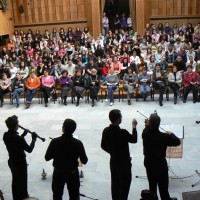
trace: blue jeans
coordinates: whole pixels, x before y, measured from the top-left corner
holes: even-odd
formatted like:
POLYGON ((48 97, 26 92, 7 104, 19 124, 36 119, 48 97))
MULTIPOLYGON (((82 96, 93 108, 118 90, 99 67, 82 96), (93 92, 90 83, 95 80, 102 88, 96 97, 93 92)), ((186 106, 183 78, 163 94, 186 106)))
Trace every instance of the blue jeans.
POLYGON ((31 103, 32 100, 34 96, 38 91, 39 90, 31 90, 27 89, 26 94, 26 102, 31 103))
POLYGON ((140 84, 140 87, 139 85, 141 93, 144 93, 145 90, 147 94, 148 93, 149 93, 151 89, 149 85, 147 84, 140 84))
POLYGON ((19 98, 20 94, 24 92, 24 89, 22 88, 16 88, 13 92, 13 98, 16 99, 16 103, 19 104, 19 98))
POLYGON ((107 87, 108 93, 107 98, 110 99, 110 102, 114 102, 114 97, 113 99, 114 94, 113 96, 115 89, 116 91, 117 87, 116 85, 110 85, 112 86, 108 85, 107 87))

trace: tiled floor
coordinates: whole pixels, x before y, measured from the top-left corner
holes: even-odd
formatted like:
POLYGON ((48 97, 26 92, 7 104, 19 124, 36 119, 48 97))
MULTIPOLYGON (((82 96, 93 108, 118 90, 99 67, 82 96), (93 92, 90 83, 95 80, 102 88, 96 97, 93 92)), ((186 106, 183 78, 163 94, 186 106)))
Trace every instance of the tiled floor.
MULTIPOLYGON (((200 121, 200 103, 193 104, 191 100, 184 104, 181 102, 174 106, 172 98, 169 102, 165 102, 163 107, 158 106, 157 97, 154 102, 148 100, 145 104, 142 100, 136 103, 134 99, 131 106, 128 106, 126 101, 122 102, 115 101, 114 106, 110 107, 108 102, 99 102, 92 109, 91 105, 81 102, 79 108, 69 102, 68 106, 50 103, 48 108, 45 108, 44 105, 40 105, 36 99, 27 111, 22 105, 17 109, 6 102, 3 108, 0 109, 0 125, 1 137, 6 130, 5 119, 15 113, 19 118, 20 125, 33 131, 46 138, 45 142, 38 140, 35 149, 31 154, 27 154, 27 160, 29 164, 29 193, 33 196, 37 197, 41 200, 52 200, 51 188, 52 162, 46 162, 43 158, 50 140, 49 137, 55 137, 60 135, 62 124, 65 118, 70 118, 75 119, 78 125, 77 129, 75 133, 84 144, 89 160, 88 164, 82 168, 84 175, 81 184, 80 192, 90 197, 101 200, 111 200, 110 187, 109 156, 100 147, 101 137, 102 131, 105 126, 109 125, 108 114, 111 109, 116 108, 122 110, 123 120, 121 127, 131 131, 131 121, 134 116, 138 121, 138 131, 139 139, 137 144, 130 145, 130 150, 132 158, 132 175, 133 173, 132 183, 129 195, 129 200, 139 200, 140 196, 141 190, 148 188, 148 183, 146 178, 139 179, 135 176, 146 176, 145 169, 143 165, 143 155, 141 134, 144 127, 144 117, 138 114, 137 110, 148 116, 156 109, 162 120, 162 124, 179 124, 185 126, 185 136, 183 150, 183 159, 171 159, 170 165, 176 175, 182 177, 193 176, 180 180, 170 178, 169 184, 169 188, 171 195, 176 197, 180 200, 182 199, 182 192, 194 190, 200 190, 200 184, 192 189, 191 185, 200 179, 195 173, 195 169, 200 171, 200 147, 199 143, 200 139, 200 125, 195 124, 196 119, 200 121), (43 168, 47 173, 47 179, 42 181, 41 176, 43 168)), ((11 174, 7 164, 8 155, 2 139, 0 141, 0 189, 4 191, 5 200, 12 200, 11 189, 11 174)), ((68 199, 66 190, 63 199, 68 199)), ((30 141, 30 136, 26 136, 27 140, 30 141)), ((169 176, 174 176, 171 172, 169 176)), ((80 199, 86 199, 84 196, 80 199)), ((23 131, 19 130, 20 134, 23 131)))

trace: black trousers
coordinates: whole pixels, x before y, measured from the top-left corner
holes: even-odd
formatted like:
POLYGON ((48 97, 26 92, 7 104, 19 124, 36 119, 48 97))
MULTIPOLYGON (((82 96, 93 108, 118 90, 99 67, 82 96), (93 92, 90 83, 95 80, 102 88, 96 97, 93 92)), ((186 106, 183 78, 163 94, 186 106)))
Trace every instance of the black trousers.
POLYGON ((174 97, 178 98, 177 97, 178 91, 179 91, 180 87, 177 83, 171 82, 169 84, 171 89, 172 89, 174 93, 174 97))
POLYGON ((8 89, 2 90, 0 87, 0 100, 2 104, 4 100, 3 101, 3 96, 11 91, 8 89))
POLYGON ((28 197, 27 184, 27 165, 26 163, 18 164, 13 164, 12 162, 8 161, 8 164, 11 170, 12 176, 12 188, 13 200, 21 200, 28 197))
POLYGON ((53 89, 53 86, 52 88, 44 86, 42 87, 41 88, 42 93, 43 91, 44 101, 46 103, 48 103, 48 98, 50 97, 50 93, 53 89))
POLYGON ((111 160, 110 162, 111 180, 111 186, 112 200, 128 200, 128 196, 131 183, 132 177, 131 168, 131 164, 126 166, 121 165, 114 163, 113 164, 111 160))
POLYGON ((80 200, 79 191, 80 184, 78 168, 72 171, 62 170, 64 171, 58 170, 54 168, 52 184, 53 198, 53 200, 62 200, 64 185, 67 184, 68 191, 70 200, 80 200))
POLYGON ((161 200, 170 200, 170 196, 168 190, 169 181, 168 172, 168 168, 166 159, 161 160, 157 161, 153 160, 149 160, 145 158, 144 163, 146 170, 148 180, 149 184, 149 190, 153 193, 157 195, 157 187, 158 185, 159 189, 161 200))
POLYGON ((193 85, 191 85, 187 87, 184 87, 184 94, 183 98, 186 100, 189 93, 191 90, 193 93, 193 100, 196 101, 198 100, 198 87, 193 85))
POLYGON ((99 88, 98 86, 90 86, 90 98, 94 100, 95 99, 97 99, 99 88))
POLYGON ((165 87, 164 83, 162 82, 152 81, 153 87, 154 85, 155 90, 159 90, 159 102, 162 102, 163 100, 163 94, 166 88, 165 87))

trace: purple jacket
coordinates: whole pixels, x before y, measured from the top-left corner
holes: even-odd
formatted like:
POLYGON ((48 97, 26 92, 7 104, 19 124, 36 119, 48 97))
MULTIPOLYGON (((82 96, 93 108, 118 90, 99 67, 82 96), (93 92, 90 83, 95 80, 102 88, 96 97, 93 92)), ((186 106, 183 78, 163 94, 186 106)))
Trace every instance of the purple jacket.
POLYGON ((72 81, 70 77, 68 76, 65 77, 61 76, 59 81, 61 86, 61 87, 66 86, 68 86, 72 84, 72 81))

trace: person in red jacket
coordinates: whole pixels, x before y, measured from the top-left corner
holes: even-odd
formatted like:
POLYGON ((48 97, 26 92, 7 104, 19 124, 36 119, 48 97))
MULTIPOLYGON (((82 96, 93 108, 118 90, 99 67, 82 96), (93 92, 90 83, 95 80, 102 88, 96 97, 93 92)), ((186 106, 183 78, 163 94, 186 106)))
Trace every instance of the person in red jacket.
POLYGON ((27 79, 26 86, 26 108, 27 110, 30 106, 32 100, 35 95, 39 90, 40 88, 40 83, 41 85, 39 77, 36 76, 34 71, 32 71, 29 78, 27 79))
POLYGON ((198 76, 197 72, 193 72, 192 70, 192 66, 190 65, 188 65, 187 70, 188 71, 184 73, 184 88, 183 103, 186 103, 187 97, 190 91, 194 92, 193 93, 193 103, 196 103, 198 98, 197 99, 198 95, 198 76))

